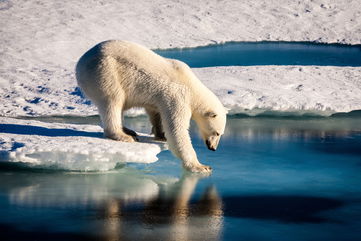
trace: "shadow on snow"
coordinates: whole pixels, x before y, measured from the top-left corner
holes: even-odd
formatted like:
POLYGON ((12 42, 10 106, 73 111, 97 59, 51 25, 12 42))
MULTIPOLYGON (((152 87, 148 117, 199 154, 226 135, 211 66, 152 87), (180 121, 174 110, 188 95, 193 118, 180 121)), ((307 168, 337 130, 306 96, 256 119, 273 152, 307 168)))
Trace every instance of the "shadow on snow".
POLYGON ((104 135, 100 132, 90 132, 68 129, 58 129, 50 128, 35 126, 28 125, 10 124, 0 124, 0 133, 14 134, 27 135, 36 135, 52 137, 73 136, 78 136, 91 137, 102 138, 103 136, 104 135))

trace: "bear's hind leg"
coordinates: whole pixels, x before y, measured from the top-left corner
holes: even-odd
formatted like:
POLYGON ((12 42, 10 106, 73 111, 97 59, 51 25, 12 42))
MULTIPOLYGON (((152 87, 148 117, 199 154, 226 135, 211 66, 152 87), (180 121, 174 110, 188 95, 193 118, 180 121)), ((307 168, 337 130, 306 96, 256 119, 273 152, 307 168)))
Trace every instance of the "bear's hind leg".
POLYGON ((123 105, 122 102, 109 101, 109 102, 98 105, 98 107, 101 119, 103 124, 104 130, 104 136, 111 139, 119 141, 128 142, 133 142, 137 139, 126 133, 129 129, 125 128, 126 130, 125 132, 122 123, 122 109, 123 105))
POLYGON ((152 134, 154 134, 155 139, 161 141, 166 141, 165 135, 163 130, 161 117, 160 113, 154 110, 146 109, 146 111, 149 117, 150 121, 152 125, 152 134))
POLYGON ((135 137, 139 135, 134 131, 128 128, 123 126, 123 132, 127 134, 128 135, 135 137))

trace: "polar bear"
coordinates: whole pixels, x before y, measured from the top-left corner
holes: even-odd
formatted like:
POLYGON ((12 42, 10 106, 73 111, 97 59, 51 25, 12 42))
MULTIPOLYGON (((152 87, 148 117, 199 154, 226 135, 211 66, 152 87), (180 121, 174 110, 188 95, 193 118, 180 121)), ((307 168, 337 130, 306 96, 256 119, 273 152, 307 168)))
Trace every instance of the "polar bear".
POLYGON ((128 41, 110 40, 98 44, 85 53, 78 62, 76 68, 76 76, 78 84, 86 96, 97 106, 103 125, 105 137, 119 141, 130 142, 136 141, 136 133, 122 126, 122 112, 133 107, 144 107, 153 126, 152 131, 156 139, 166 140, 170 149, 174 155, 183 161, 183 166, 190 171, 195 172, 207 173, 211 172, 211 167, 202 164, 198 161, 196 153, 193 149, 188 131, 191 118, 195 121, 200 131, 201 136, 209 149, 215 151, 218 145, 221 136, 224 132, 226 121, 226 110, 217 97, 206 87, 200 81, 186 64, 180 61, 165 58, 142 46, 128 41))

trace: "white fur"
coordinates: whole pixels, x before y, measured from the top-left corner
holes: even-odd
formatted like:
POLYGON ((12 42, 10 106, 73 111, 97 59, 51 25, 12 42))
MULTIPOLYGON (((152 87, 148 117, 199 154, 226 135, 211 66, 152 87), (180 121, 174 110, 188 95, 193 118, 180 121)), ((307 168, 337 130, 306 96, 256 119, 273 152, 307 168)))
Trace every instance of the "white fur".
POLYGON ((94 103, 98 108, 103 123, 105 136, 117 140, 130 142, 134 141, 134 137, 127 134, 133 134, 129 129, 123 129, 122 120, 122 112, 133 107, 144 107, 149 115, 155 137, 163 140, 165 134, 169 147, 173 154, 182 160, 185 168, 195 172, 210 172, 211 168, 200 164, 191 143, 188 130, 191 117, 195 120, 208 147, 213 150, 217 147, 220 137, 224 131, 226 120, 226 110, 215 95, 201 83, 186 64, 176 60, 164 58, 144 47, 134 43, 123 41, 112 40, 98 44, 82 56, 76 67, 76 75, 78 83, 84 92, 94 103))

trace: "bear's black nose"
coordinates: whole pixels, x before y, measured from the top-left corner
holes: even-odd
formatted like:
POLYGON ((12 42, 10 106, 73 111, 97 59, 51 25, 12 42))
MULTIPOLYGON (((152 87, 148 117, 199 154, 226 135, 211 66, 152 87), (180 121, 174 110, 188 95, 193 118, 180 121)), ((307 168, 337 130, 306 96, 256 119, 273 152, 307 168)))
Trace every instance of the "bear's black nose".
POLYGON ((215 151, 217 150, 213 147, 211 145, 209 141, 210 140, 207 140, 205 141, 208 149, 214 151, 215 151))

